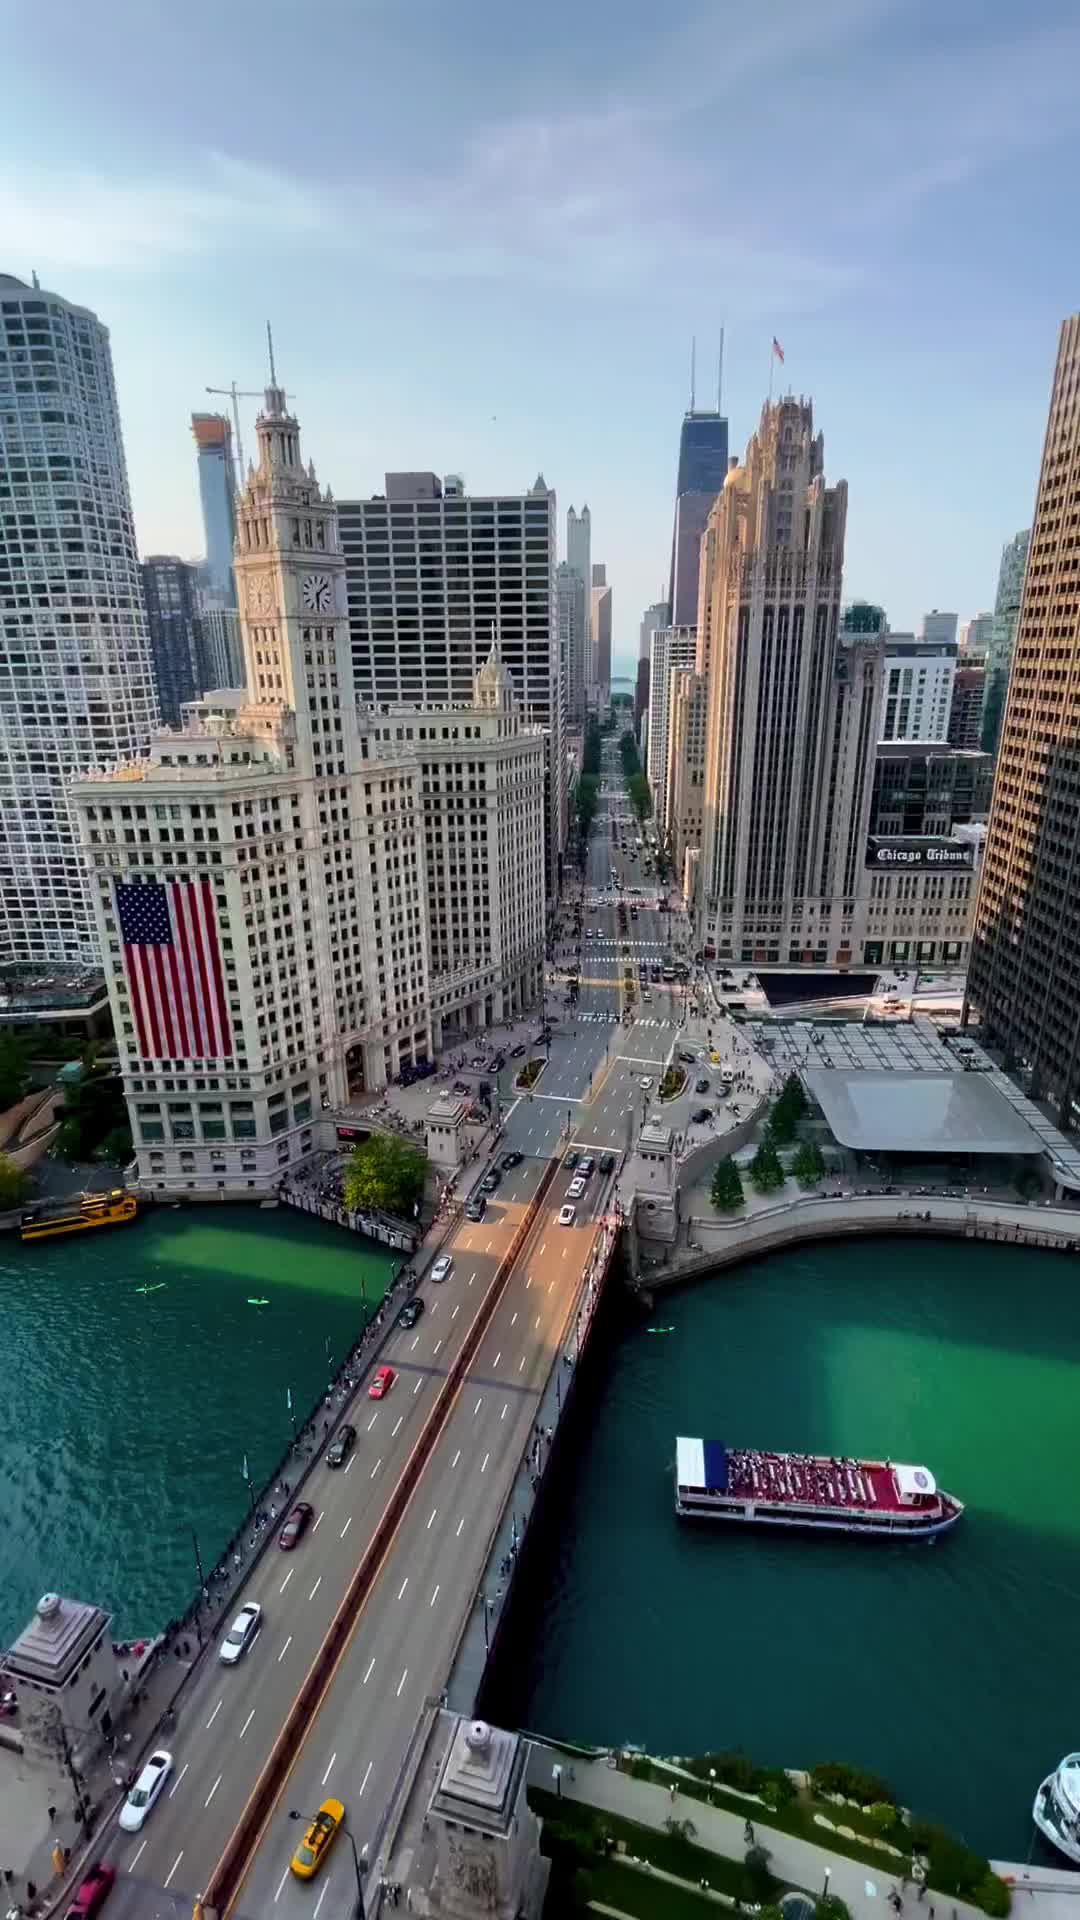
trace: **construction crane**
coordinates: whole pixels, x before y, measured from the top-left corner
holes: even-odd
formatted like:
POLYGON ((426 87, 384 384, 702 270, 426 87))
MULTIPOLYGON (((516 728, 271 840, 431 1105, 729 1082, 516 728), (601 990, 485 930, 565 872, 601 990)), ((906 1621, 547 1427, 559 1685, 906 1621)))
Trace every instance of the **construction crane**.
POLYGON ((235 379, 228 388, 221 389, 210 386, 205 387, 206 394, 217 395, 231 399, 236 441, 237 485, 241 491, 245 483, 245 470, 243 458, 241 430, 238 403, 239 397, 263 399, 262 391, 238 389, 235 379))

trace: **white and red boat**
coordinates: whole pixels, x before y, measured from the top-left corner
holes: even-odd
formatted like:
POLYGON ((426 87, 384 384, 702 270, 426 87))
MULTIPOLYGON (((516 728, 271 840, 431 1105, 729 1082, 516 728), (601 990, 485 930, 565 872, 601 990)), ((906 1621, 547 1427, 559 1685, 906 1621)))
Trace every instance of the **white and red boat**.
POLYGON ((941 1489, 926 1467, 874 1460, 732 1448, 717 1442, 681 1437, 676 1442, 676 1512, 680 1517, 882 1536, 934 1537, 952 1527, 964 1511, 963 1503, 941 1489))

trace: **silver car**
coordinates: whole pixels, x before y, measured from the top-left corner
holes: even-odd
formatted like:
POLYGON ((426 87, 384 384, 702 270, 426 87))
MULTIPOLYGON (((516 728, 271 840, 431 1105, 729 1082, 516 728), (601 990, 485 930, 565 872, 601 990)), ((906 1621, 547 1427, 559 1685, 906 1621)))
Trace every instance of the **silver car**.
POLYGON ((229 1665, 237 1663, 255 1638, 261 1624, 261 1606, 253 1601, 245 1604, 235 1617, 219 1649, 220 1663, 229 1665))
POLYGON ((136 1832, 140 1830, 161 1792, 173 1766, 172 1754, 161 1748, 150 1755, 126 1799, 119 1818, 119 1825, 125 1832, 136 1832))

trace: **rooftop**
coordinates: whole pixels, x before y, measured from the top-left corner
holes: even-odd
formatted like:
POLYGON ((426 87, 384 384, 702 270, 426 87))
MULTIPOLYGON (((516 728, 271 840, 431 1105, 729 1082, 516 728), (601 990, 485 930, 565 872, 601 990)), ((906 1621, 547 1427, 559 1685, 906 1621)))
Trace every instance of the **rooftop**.
POLYGON ((873 1152, 932 1152, 1019 1155, 1040 1153, 1042 1143, 985 1075, 966 1071, 837 1071, 822 1067, 804 1072, 805 1084, 822 1108, 833 1135, 844 1146, 873 1152))
POLYGON ((7 1663, 11 1674, 50 1688, 62 1688, 109 1623, 110 1617, 102 1608, 51 1593, 42 1597, 31 1620, 12 1643, 7 1663))

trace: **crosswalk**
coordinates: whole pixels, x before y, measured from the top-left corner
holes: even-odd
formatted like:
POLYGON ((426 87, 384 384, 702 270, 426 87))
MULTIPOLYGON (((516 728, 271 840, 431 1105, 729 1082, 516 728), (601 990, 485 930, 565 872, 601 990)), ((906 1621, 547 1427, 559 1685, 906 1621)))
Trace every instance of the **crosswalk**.
MULTIPOLYGON (((575 1016, 579 1021, 615 1025, 619 1024, 619 1016, 613 1013, 598 1011, 580 1011, 575 1016)), ((680 1024, 677 1020, 649 1017, 637 1018, 633 1024, 645 1028, 677 1030, 680 1024)))

